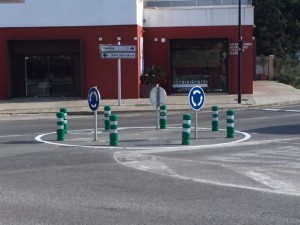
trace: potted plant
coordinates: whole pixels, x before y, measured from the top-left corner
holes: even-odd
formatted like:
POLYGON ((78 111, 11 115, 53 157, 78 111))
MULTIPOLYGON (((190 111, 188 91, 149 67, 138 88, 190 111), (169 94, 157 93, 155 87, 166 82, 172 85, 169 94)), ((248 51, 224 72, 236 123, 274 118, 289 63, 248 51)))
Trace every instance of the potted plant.
POLYGON ((149 94, 152 88, 156 86, 156 84, 160 84, 160 83, 165 81, 165 75, 164 71, 161 66, 155 65, 151 65, 153 66, 146 67, 143 73, 140 78, 141 83, 140 90, 140 97, 143 98, 148 98, 149 96, 149 94))

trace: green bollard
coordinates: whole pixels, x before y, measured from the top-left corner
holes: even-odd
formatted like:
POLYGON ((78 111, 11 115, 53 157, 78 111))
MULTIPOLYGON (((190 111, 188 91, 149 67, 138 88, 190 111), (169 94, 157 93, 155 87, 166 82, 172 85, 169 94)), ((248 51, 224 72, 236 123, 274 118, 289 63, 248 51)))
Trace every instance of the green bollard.
POLYGON ((190 138, 191 134, 190 136, 191 122, 192 116, 189 114, 186 114, 184 115, 183 116, 182 134, 182 145, 190 145, 190 138))
POLYGON ((112 115, 108 118, 110 118, 110 146, 118 146, 118 116, 116 115, 112 115))
POLYGON ((234 112, 235 114, 234 110, 228 110, 227 113, 227 138, 234 138, 235 136, 234 118, 234 112))
POLYGON ((104 120, 105 130, 109 130, 110 128, 110 120, 111 110, 111 106, 105 106, 104 109, 104 120))
POLYGON ((213 106, 212 109, 212 131, 219 131, 219 111, 218 113, 219 109, 218 106, 213 106))
POLYGON ((57 132, 57 141, 64 141, 65 137, 64 139, 65 134, 64 127, 64 114, 65 113, 59 112, 56 114, 57 118, 57 123, 58 127, 57 132))
POLYGON ((68 129, 67 114, 67 108, 62 108, 61 107, 60 112, 64 114, 63 121, 64 119, 64 131, 66 135, 68 133, 68 129))
POLYGON ((160 105, 160 129, 166 129, 167 123, 167 107, 166 105, 162 105, 161 107, 160 105))

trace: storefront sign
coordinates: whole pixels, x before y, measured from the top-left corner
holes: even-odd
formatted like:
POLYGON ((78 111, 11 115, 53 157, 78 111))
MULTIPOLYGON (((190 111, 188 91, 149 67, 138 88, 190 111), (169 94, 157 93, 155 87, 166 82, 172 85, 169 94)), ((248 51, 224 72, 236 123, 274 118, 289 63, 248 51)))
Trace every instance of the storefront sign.
MULTIPOLYGON (((230 43, 230 55, 238 55, 238 50, 239 48, 238 43, 230 43)), ((250 49, 248 48, 254 44, 251 43, 244 43, 243 46, 243 51, 248 50, 246 49, 250 49)))
POLYGON ((208 87, 208 80, 175 80, 175 82, 173 84, 173 88, 179 88, 194 87, 196 85, 197 85, 204 88, 208 87))

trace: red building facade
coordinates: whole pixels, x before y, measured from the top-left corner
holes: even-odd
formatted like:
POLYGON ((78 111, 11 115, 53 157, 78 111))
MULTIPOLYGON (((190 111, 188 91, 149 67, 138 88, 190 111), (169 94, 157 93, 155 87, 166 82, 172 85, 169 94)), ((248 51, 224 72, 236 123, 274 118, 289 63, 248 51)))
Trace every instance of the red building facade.
MULTIPOLYGON (((238 27, 232 17, 237 14, 237 6, 214 5, 210 7, 192 6, 151 8, 139 0, 117 0, 93 1, 83 6, 79 0, 72 0, 72 7, 65 9, 64 3, 58 0, 49 1, 35 0, 25 0, 18 3, 10 3, 1 4, 0 11, 0 44, 0 99, 8 99, 18 97, 49 96, 68 96, 86 98, 88 90, 93 86, 97 86, 101 93, 101 97, 107 99, 114 99, 118 97, 117 80, 117 60, 100 58, 99 46, 105 44, 116 45, 118 41, 125 45, 136 45, 135 59, 122 59, 122 98, 140 98, 140 76, 145 66, 158 65, 162 66, 166 73, 166 82, 162 84, 169 94, 187 92, 192 85, 201 85, 207 92, 237 93, 237 62, 236 45, 238 37, 238 27), (214 19, 214 15, 219 15, 220 19, 214 19), (65 11, 56 10, 63 7, 65 11)), ((244 6, 245 19, 242 30, 245 47, 242 56, 242 93, 252 93, 253 89, 252 84, 254 69, 254 59, 252 31, 253 27, 253 6, 244 6)))

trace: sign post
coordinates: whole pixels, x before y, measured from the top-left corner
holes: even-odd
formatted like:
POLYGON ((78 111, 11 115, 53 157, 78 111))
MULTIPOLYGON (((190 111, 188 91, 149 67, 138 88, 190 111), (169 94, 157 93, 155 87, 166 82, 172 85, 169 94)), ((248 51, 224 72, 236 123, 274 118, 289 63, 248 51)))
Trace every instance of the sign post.
POLYGON ((134 45, 121 45, 121 42, 118 42, 117 45, 112 45, 108 44, 104 45, 99 45, 100 54, 102 59, 117 59, 118 63, 118 89, 118 104, 120 107, 121 103, 121 59, 135 59, 136 57, 136 46, 134 45))
POLYGON ((152 105, 155 105, 156 109, 156 128, 158 131, 159 127, 159 110, 160 106, 165 104, 166 102, 167 96, 165 90, 162 88, 157 84, 156 87, 152 88, 150 92, 150 101, 152 105))
MULTIPOLYGON (((121 103, 121 58, 118 58, 118 104, 120 107, 121 103)), ((122 45, 121 44, 121 42, 118 42, 118 46, 122 45)))
POLYGON ((203 106, 205 102, 205 94, 202 88, 198 86, 195 86, 190 90, 189 95, 189 102, 190 106, 195 112, 195 139, 197 139, 197 131, 198 127, 197 122, 198 124, 198 118, 197 113, 203 106))
POLYGON ((101 100, 100 94, 96 86, 90 89, 88 93, 88 104, 90 108, 94 113, 94 141, 97 141, 97 111, 100 104, 100 98, 101 100))

